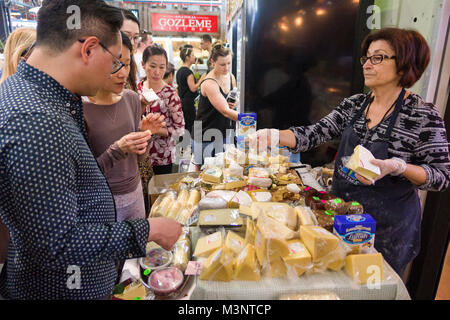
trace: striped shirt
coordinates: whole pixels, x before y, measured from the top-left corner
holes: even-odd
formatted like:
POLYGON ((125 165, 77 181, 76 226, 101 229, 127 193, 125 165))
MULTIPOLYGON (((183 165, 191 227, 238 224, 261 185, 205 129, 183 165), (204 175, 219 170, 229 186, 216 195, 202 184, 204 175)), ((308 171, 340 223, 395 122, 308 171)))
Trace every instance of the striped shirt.
MULTIPOLYGON (((415 94, 410 94, 404 102, 388 142, 388 158, 397 157, 403 159, 406 163, 421 166, 426 171, 426 183, 417 187, 422 190, 435 191, 442 191, 449 187, 450 181, 450 169, 449 146, 444 122, 434 105, 424 102, 421 97, 415 94)), ((293 152, 304 152, 331 140, 340 138, 344 130, 361 109, 371 93, 366 94, 358 94, 345 99, 329 114, 313 125, 301 127, 291 127, 297 142, 293 152)), ((366 125, 364 113, 354 122, 353 129, 362 142, 365 138, 371 142, 381 141, 387 129, 391 115, 378 125, 368 130, 366 125)))

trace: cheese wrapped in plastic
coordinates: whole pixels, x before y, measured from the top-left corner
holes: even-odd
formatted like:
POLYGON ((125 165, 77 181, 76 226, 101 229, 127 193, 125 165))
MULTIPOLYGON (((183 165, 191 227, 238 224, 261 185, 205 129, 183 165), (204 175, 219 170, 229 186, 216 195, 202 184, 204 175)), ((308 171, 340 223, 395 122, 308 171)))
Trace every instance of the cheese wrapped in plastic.
POLYGON ((290 205, 286 203, 272 202, 253 202, 250 209, 254 211, 257 218, 263 214, 280 222, 294 231, 297 227, 297 214, 294 208, 290 206, 290 205))
POLYGON ((338 238, 330 232, 323 228, 319 226, 303 226, 303 224, 300 228, 300 238, 308 250, 311 254, 314 263, 318 262, 324 257, 334 250, 335 250, 339 242, 338 238))
POLYGON ((318 225, 318 223, 316 217, 309 207, 302 206, 299 206, 295 207, 295 210, 299 219, 299 224, 302 225, 308 226, 318 225))
POLYGON ((231 208, 238 208, 241 206, 239 205, 249 206, 251 205, 253 201, 249 194, 247 192, 240 190, 240 191, 236 193, 236 194, 227 205, 231 208))
POLYGON ((199 257, 205 257, 209 255, 214 251, 223 246, 223 236, 221 231, 219 231, 214 233, 207 236, 201 237, 197 242, 196 247, 194 252, 194 256, 199 257))
POLYGON ((351 252, 350 247, 346 245, 343 241, 339 241, 338 244, 334 250, 332 250, 327 254, 314 263, 314 266, 312 270, 314 273, 319 272, 323 272, 328 269, 334 271, 339 271, 344 267, 346 255, 351 252))
POLYGON ((213 168, 209 168, 202 172, 202 177, 203 181, 211 183, 221 183, 222 181, 223 176, 223 172, 221 168, 215 167, 211 167, 213 168))
POLYGON ((245 241, 247 244, 251 244, 253 245, 255 244, 256 228, 255 224, 252 219, 248 218, 246 220, 246 226, 245 241))
POLYGON ((188 235, 189 233, 189 228, 183 228, 183 232, 178 240, 175 244, 173 250, 173 256, 172 265, 177 268, 184 272, 190 259, 191 253, 191 242, 188 235))
POLYGON ((260 267, 256 257, 255 247, 251 244, 247 244, 245 247, 237 257, 234 263, 234 268, 233 279, 237 280, 250 281, 259 281, 261 277, 260 271, 260 267))
POLYGON ((200 200, 198 204, 199 210, 208 210, 219 209, 223 209, 227 208, 228 202, 226 201, 222 198, 217 196, 218 197, 206 197, 200 200))
POLYGON ((297 274, 297 276, 301 276, 306 271, 312 267, 312 258, 309 252, 300 240, 288 240, 289 255, 283 257, 284 262, 290 267, 294 268, 294 269, 297 274))
POLYGON ((224 247, 220 247, 213 252, 204 263, 202 271, 200 275, 200 280, 219 281, 231 281, 233 274, 233 268, 234 258, 232 253, 228 249, 224 247))
POLYGON ((348 255, 345 259, 345 270, 348 275, 356 282, 361 284, 365 284, 370 281, 372 283, 380 283, 383 279, 383 258, 381 253, 374 253, 372 254, 352 254, 348 255))
POLYGON ((235 227, 242 226, 244 223, 242 217, 240 217, 238 209, 218 209, 216 210, 204 210, 200 212, 198 223, 199 227, 215 227, 224 226, 235 227))
POLYGON ((201 194, 199 190, 195 189, 191 189, 189 192, 189 196, 187 200, 187 207, 192 207, 197 206, 201 198, 201 194))
POLYGON ((246 244, 246 240, 234 232, 230 231, 228 231, 225 241, 225 247, 231 251, 235 256, 239 255, 244 248, 246 244))
POLYGON ((375 158, 372 153, 361 145, 357 145, 354 150, 354 152, 348 161, 344 166, 356 172, 367 179, 372 180, 379 176, 381 174, 380 169, 378 166, 371 164, 370 160, 376 159, 375 158))
POLYGON ((164 194, 159 196, 158 198, 152 206, 150 216, 153 217, 166 217, 171 209, 172 205, 176 202, 177 197, 177 193, 173 191, 169 191, 164 194))

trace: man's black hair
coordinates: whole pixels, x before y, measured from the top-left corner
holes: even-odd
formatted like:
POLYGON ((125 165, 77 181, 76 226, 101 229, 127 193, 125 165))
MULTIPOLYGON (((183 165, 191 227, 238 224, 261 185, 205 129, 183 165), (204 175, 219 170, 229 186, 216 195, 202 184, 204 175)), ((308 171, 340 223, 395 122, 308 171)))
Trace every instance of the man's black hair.
POLYGON ((205 34, 201 36, 201 40, 202 39, 205 41, 211 42, 212 44, 212 39, 211 35, 207 34, 205 34))
POLYGON ((69 48, 73 43, 85 37, 94 36, 98 37, 102 44, 108 47, 117 43, 118 39, 118 35, 123 22, 123 17, 121 9, 107 5, 103 0, 44 0, 41 8, 38 13, 37 36, 36 46, 45 46, 58 52, 62 52, 69 48))

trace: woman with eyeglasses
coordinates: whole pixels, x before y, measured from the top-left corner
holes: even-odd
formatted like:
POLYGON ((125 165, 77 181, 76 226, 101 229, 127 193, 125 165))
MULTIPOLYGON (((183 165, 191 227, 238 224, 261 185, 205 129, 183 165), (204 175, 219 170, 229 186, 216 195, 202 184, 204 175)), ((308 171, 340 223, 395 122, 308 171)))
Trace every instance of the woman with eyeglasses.
POLYGON ((153 169, 155 174, 167 174, 172 173, 172 168, 176 158, 176 142, 179 136, 183 136, 185 123, 182 108, 181 101, 175 89, 163 81, 163 78, 166 72, 168 64, 167 52, 159 44, 154 44, 144 49, 142 64, 147 76, 138 84, 138 91, 141 96, 141 100, 145 108, 144 114, 155 113, 159 113, 165 116, 165 120, 166 126, 153 134, 152 140, 150 142, 150 151, 149 155, 153 169), (152 89, 159 98, 153 101, 146 101, 142 93, 147 89, 152 89))
POLYGON ((411 87, 420 79, 430 61, 430 51, 425 39, 417 31, 394 28, 385 28, 368 35, 362 43, 362 55, 361 62, 366 85, 371 90, 366 94, 358 94, 343 100, 340 105, 329 114, 314 125, 302 127, 293 127, 288 130, 263 129, 257 132, 259 142, 269 143, 278 142, 282 146, 288 146, 294 152, 306 151, 335 138, 341 138, 336 159, 332 187, 332 194, 347 201, 355 200, 362 204, 366 212, 374 217, 376 221, 375 247, 401 277, 407 266, 418 254, 420 249, 421 209, 418 190, 439 191, 447 189, 450 183, 450 165, 448 144, 444 122, 435 106, 426 102, 420 96, 405 89, 411 87), (346 163, 345 158, 351 156, 355 147, 360 144, 370 150, 376 159, 371 162, 380 168, 381 175, 372 182, 359 175, 354 179, 348 176, 343 168, 346 163))
POLYGON ((18 28, 11 33, 8 38, 5 45, 4 54, 4 66, 2 71, 2 75, 0 80, 0 84, 13 74, 16 73, 17 66, 21 60, 26 60, 31 53, 33 49, 36 38, 36 30, 31 28, 18 28))
POLYGON ((146 117, 142 118, 140 98, 138 94, 131 90, 124 89, 130 70, 132 46, 130 39, 122 31, 122 54, 120 60, 114 64, 114 69, 110 79, 95 96, 86 98, 83 104, 84 115, 91 149, 107 179, 114 197, 117 213, 117 221, 142 218, 146 217, 143 193, 138 165, 138 160, 146 155, 149 151, 148 142, 154 132, 158 131, 164 124, 164 117, 158 114, 150 114, 146 117))
POLYGON ((188 47, 184 47, 180 52, 180 57, 183 63, 182 67, 177 71, 176 77, 178 86, 178 93, 181 98, 186 130, 190 133, 192 138, 192 129, 196 115, 196 110, 194 104, 195 99, 198 94, 198 90, 201 83, 206 76, 206 73, 203 74, 200 79, 196 82, 193 71, 192 72, 191 67, 195 62, 196 58, 192 48, 188 47))
POLYGON ((238 120, 238 113, 235 109, 237 105, 236 101, 231 102, 227 101, 228 95, 232 89, 236 87, 236 80, 231 71, 232 52, 227 44, 219 41, 213 45, 211 55, 212 70, 207 75, 200 85, 200 95, 198 108, 192 136, 193 140, 192 144, 192 148, 194 155, 193 162, 198 171, 204 163, 204 157, 214 157, 216 153, 223 152, 223 145, 226 143, 233 143, 233 141, 228 141, 229 130, 234 128, 233 123, 238 120), (197 123, 201 125, 201 133, 197 123), (214 137, 212 142, 210 135, 214 137))

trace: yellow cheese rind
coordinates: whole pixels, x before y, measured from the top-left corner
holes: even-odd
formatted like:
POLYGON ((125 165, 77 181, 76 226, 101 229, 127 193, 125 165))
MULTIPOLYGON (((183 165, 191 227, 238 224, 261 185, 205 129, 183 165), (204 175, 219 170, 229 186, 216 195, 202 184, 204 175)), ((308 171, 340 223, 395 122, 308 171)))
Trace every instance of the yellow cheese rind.
POLYGON ((325 229, 319 226, 300 226, 300 238, 310 253, 313 259, 313 262, 317 262, 334 250, 337 247, 339 240, 337 237, 325 229))
POLYGON ((239 255, 244 248, 246 244, 246 243, 245 239, 235 233, 231 231, 228 231, 225 242, 225 247, 227 248, 236 255, 239 255))
POLYGON ((233 271, 233 261, 234 261, 232 253, 225 247, 221 247, 212 253, 205 262, 200 277, 201 280, 218 281, 229 281, 232 279, 233 271))
POLYGON ((234 266, 234 270, 233 279, 237 280, 252 281, 259 281, 261 277, 260 271, 260 267, 257 260, 254 246, 248 243, 240 254, 236 259, 234 266))
POLYGON ((383 258, 381 253, 376 253, 374 254, 354 254, 348 255, 345 259, 345 270, 348 275, 355 281, 362 284, 366 284, 373 275, 375 281, 379 280, 380 282, 383 278, 383 258))
POLYGON ((290 251, 289 255, 283 257, 283 261, 289 266, 294 268, 297 274, 297 276, 301 276, 304 272, 311 268, 312 264, 312 258, 309 252, 300 240, 291 240, 287 242, 290 251))
POLYGON ((196 247, 194 252, 194 256, 199 257, 205 257, 209 255, 214 251, 223 246, 223 240, 222 233, 219 231, 204 237, 200 238, 197 242, 196 247))

